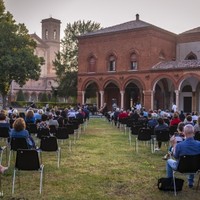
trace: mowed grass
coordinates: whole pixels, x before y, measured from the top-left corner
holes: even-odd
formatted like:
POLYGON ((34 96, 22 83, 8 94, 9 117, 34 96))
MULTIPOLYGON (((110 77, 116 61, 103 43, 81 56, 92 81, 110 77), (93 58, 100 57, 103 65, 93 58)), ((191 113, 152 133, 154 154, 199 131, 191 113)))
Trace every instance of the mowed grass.
MULTIPOLYGON (((62 153, 61 160, 61 165, 58 170, 56 163, 56 153, 43 153, 43 163, 45 167, 43 190, 42 195, 39 195, 39 174, 36 172, 21 172, 20 177, 20 185, 18 176, 16 180, 15 194, 11 196, 12 182, 12 177, 14 165, 14 158, 8 171, 2 175, 2 187, 4 194, 4 199, 18 199, 22 198, 32 200, 36 199, 59 200, 159 200, 180 199, 184 200, 193 199, 199 199, 200 192, 187 188, 187 181, 185 176, 178 175, 185 180, 183 191, 179 192, 176 198, 172 192, 162 192, 157 189, 157 178, 165 176, 165 161, 162 160, 162 157, 166 152, 167 147, 163 145, 162 151, 152 154, 148 145, 146 146, 141 142, 139 146, 139 153, 135 152, 134 135, 132 138, 132 145, 129 144, 128 135, 121 130, 113 126, 103 118, 91 118, 87 127, 75 144, 72 144, 72 150, 70 153, 68 146, 68 141, 60 144, 62 153)), ((3 164, 6 160, 4 154, 3 164)))

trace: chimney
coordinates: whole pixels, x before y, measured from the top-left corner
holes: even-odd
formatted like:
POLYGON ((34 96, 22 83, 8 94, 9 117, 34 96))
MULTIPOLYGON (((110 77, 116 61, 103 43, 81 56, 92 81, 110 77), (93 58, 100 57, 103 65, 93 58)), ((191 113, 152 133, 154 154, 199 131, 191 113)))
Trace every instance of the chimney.
POLYGON ((139 14, 136 14, 136 21, 140 20, 139 19, 139 14))

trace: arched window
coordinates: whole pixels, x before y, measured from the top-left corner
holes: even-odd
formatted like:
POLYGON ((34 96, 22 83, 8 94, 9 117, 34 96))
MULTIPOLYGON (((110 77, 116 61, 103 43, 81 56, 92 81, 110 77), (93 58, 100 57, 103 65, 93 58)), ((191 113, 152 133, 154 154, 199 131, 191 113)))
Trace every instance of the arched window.
POLYGON ((88 72, 95 72, 96 70, 96 58, 93 56, 91 56, 88 61, 89 62, 88 65, 89 63, 88 72))
POLYGON ((116 71, 116 59, 114 55, 110 55, 109 58, 108 67, 108 71, 116 71))
POLYGON ((163 60, 165 60, 165 55, 163 51, 160 51, 159 55, 159 59, 162 61, 163 60))
POLYGON ((136 53, 135 52, 131 54, 130 61, 130 70, 136 70, 138 66, 137 57, 136 53))
POLYGON ((195 54, 192 52, 191 52, 186 56, 185 60, 197 60, 197 58, 196 54, 195 54))
POLYGON ((53 33, 53 38, 54 40, 57 39, 57 33, 55 29, 53 33))
POLYGON ((48 30, 46 28, 45 33, 45 39, 48 39, 48 30))

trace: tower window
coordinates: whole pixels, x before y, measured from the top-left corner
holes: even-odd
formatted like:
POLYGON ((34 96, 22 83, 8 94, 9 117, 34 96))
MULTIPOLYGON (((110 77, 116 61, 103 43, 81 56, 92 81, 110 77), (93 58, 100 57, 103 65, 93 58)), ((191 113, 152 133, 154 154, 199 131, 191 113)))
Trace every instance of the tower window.
POLYGON ((54 40, 57 39, 57 33, 55 29, 53 33, 53 38, 54 40))
POLYGON ((45 33, 45 39, 48 39, 48 30, 46 28, 45 33))

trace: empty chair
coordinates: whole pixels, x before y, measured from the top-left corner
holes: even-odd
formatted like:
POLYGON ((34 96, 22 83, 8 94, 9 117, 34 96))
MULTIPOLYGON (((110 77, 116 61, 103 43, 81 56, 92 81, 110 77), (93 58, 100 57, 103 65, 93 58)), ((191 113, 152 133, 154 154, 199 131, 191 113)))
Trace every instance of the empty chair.
MULTIPOLYGON (((17 152, 15 166, 13 174, 12 192, 12 194, 14 194, 15 188, 15 183, 16 175, 17 171, 36 171, 40 172, 40 185, 39 192, 41 195, 42 191, 43 173, 44 165, 42 164, 40 164, 39 158, 37 150, 31 149, 18 149, 17 152)), ((28 184, 32 183, 30 182, 30 180, 28 184)))
POLYGON ((46 137, 41 137, 39 152, 41 153, 41 160, 42 158, 42 152, 56 152, 57 156, 57 165, 58 169, 60 165, 61 149, 59 146, 58 148, 58 145, 57 138, 54 136, 44 136, 46 137))
POLYGON ((141 128, 139 131, 135 141, 135 148, 137 153, 138 151, 138 145, 139 141, 149 142, 150 144, 152 154, 153 152, 153 145, 152 141, 151 132, 149 128, 141 128))
MULTIPOLYGON (((68 129, 66 128, 68 127, 59 127, 57 130, 55 137, 58 139, 56 140, 61 140, 63 142, 65 140, 69 140, 69 149, 71 152, 71 141, 69 135, 70 133, 68 129)), ((73 131, 74 132, 72 129, 71 134, 72 132, 73 131)))
MULTIPOLYGON (((176 190, 175 177, 175 173, 178 172, 189 175, 190 174, 196 174, 200 172, 200 154, 196 155, 185 155, 181 156, 179 161, 178 166, 176 170, 173 170, 173 176, 174 190, 174 194, 176 197, 176 190)), ((197 188, 198 190, 200 180, 200 176, 199 176, 197 184, 197 188)))

